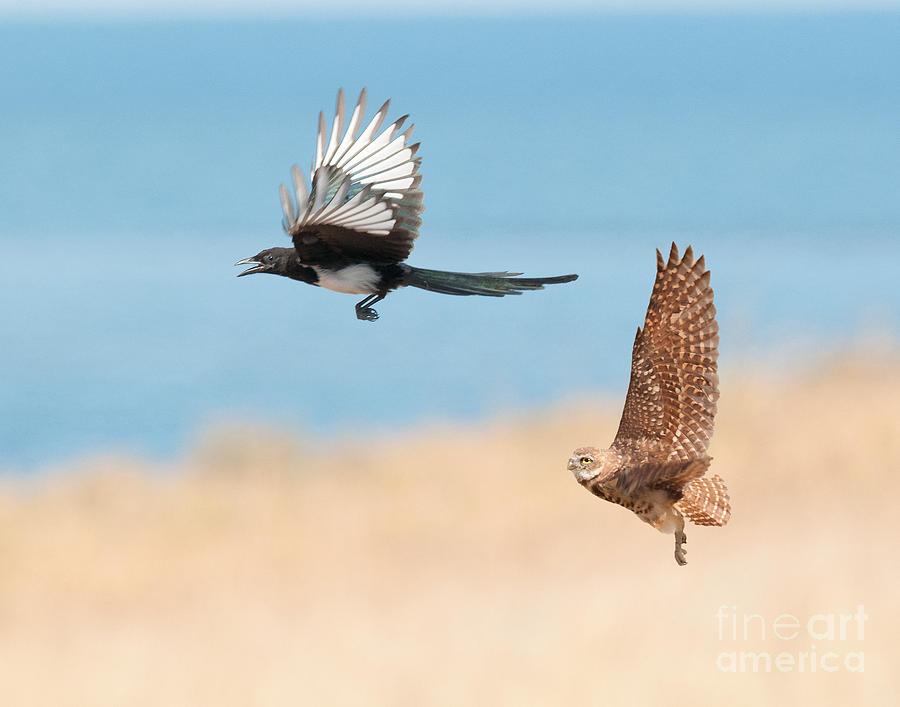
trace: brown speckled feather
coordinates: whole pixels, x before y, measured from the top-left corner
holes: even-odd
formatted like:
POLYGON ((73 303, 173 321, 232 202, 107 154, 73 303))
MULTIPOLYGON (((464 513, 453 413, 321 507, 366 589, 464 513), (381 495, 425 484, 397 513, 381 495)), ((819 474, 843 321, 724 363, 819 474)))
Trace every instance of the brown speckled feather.
POLYGON ((690 481, 682 490, 682 498, 676 505, 691 522, 697 525, 712 526, 724 526, 730 518, 731 510, 726 484, 720 476, 715 474, 707 476, 690 481))
POLYGON ((698 525, 724 526, 730 518, 731 508, 725 482, 717 475, 705 476, 712 460, 708 453, 719 396, 717 366, 719 336, 710 278, 703 256, 695 260, 691 246, 681 255, 673 242, 667 261, 657 250, 657 273, 643 327, 638 329, 633 348, 631 377, 621 420, 613 445, 604 450, 589 446, 575 449, 567 464, 580 484, 602 499, 626 507, 648 524, 675 537, 675 561, 680 565, 686 564, 685 520, 698 525))
POLYGON ((702 477, 708 468, 711 461, 709 457, 687 461, 647 462, 631 466, 616 473, 616 489, 626 495, 632 494, 638 488, 663 489, 669 491, 675 496, 680 495, 682 487, 694 480, 702 477))
POLYGON ((689 460, 705 456, 712 433, 718 397, 717 359, 719 338, 709 272, 705 268, 704 257, 696 261, 689 246, 680 259, 674 242, 667 262, 657 250, 657 274, 643 328, 638 330, 634 343, 631 378, 622 418, 613 446, 628 450, 637 457, 646 456, 647 460, 689 460))

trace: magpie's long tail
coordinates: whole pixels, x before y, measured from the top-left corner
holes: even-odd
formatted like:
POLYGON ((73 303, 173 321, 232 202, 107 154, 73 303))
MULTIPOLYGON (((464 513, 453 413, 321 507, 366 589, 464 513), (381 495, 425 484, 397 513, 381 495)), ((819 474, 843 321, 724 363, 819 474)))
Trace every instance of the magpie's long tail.
POLYGON ((403 284, 439 293, 455 295, 478 295, 500 297, 513 294, 518 295, 524 291, 543 289, 543 285, 569 282, 577 279, 578 274, 570 274, 561 276, 541 278, 529 278, 519 277, 522 273, 508 272, 463 273, 423 269, 407 266, 409 268, 403 284))

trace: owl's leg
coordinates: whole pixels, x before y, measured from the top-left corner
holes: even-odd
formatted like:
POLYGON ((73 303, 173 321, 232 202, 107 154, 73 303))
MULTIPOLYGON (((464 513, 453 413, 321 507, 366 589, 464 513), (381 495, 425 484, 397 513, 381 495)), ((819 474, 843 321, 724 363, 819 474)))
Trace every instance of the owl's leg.
POLYGON ((384 299, 387 293, 383 294, 375 294, 368 296, 355 305, 356 316, 359 320, 368 321, 373 321, 377 320, 379 316, 376 310, 369 306, 384 299))
POLYGON ((686 556, 686 550, 683 546, 687 541, 686 535, 684 532, 684 527, 685 523, 684 518, 681 513, 677 513, 677 525, 674 532, 675 538, 675 549, 674 553, 675 559, 678 565, 682 566, 687 564, 686 556))

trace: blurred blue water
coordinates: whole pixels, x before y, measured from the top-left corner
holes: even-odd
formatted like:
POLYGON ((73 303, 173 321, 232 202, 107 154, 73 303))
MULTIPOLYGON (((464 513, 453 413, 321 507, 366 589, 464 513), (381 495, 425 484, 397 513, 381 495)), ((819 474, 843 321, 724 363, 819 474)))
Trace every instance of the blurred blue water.
POLYGON ((0 284, 4 331, 0 353, 0 467, 24 468, 110 446, 165 457, 178 452, 197 428, 217 420, 248 416, 319 431, 398 427, 424 419, 478 416, 513 406, 539 407, 581 390, 625 391, 632 335, 643 315, 654 272, 653 248, 689 242, 708 256, 720 313, 723 364, 796 346, 823 347, 851 339, 862 329, 894 330, 900 305, 896 272, 900 256, 900 15, 833 14, 824 16, 608 17, 538 20, 323 21, 0 26, 0 237, 6 262, 0 284), (352 298, 272 277, 237 279, 230 263, 284 239, 276 190, 294 160, 305 166, 312 153, 317 111, 330 108, 341 84, 352 94, 367 84, 372 108, 390 95, 396 116, 411 112, 422 147, 427 212, 413 265, 465 270, 518 269, 533 274, 582 273, 579 282, 504 300, 444 297, 414 290, 392 294, 379 308, 383 318, 373 326, 355 321, 352 298))

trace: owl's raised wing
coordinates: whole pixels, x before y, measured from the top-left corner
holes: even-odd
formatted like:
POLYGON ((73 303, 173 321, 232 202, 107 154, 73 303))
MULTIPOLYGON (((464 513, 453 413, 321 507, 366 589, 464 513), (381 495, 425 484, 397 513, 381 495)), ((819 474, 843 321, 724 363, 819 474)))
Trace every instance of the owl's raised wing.
POLYGON ((634 341, 631 378, 621 421, 613 446, 626 449, 646 451, 650 459, 689 460, 705 456, 712 435, 718 397, 717 359, 719 338, 709 272, 705 268, 704 258, 694 259, 692 248, 688 247, 680 259, 674 242, 667 262, 657 250, 657 274, 643 328, 639 328, 634 341))
POLYGON ((389 101, 385 102, 367 126, 360 132, 366 104, 366 92, 364 88, 348 122, 343 89, 338 92, 336 112, 329 138, 324 117, 320 112, 316 151, 312 164, 309 184, 297 166, 292 166, 292 190, 283 184, 280 188, 284 215, 283 226, 292 239, 301 261, 306 264, 325 264, 343 259, 397 262, 406 258, 412 250, 421 222, 419 215, 424 209, 419 174, 420 158, 415 157, 419 144, 407 145, 414 126, 400 132, 407 116, 403 116, 379 133, 387 113, 389 101))

